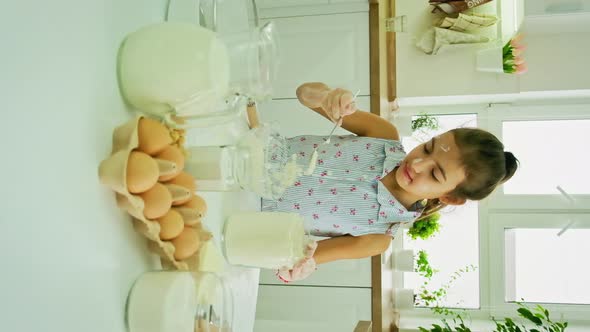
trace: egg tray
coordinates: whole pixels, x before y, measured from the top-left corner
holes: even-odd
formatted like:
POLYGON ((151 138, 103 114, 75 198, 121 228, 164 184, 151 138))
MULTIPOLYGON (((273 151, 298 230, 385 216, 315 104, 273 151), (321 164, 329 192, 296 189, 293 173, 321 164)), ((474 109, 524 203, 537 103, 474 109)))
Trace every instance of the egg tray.
MULTIPOLYGON (((200 249, 194 254, 183 261, 179 261, 174 258, 175 247, 171 242, 161 240, 159 236, 160 230, 160 226, 159 222, 145 218, 143 214, 144 206, 144 201, 138 196, 131 194, 127 189, 126 177, 127 163, 130 153, 139 146, 138 127, 140 119, 144 117, 140 115, 115 129, 113 133, 111 156, 102 162, 99 169, 99 177, 101 182, 116 192, 116 200, 118 207, 129 213, 133 218, 133 226, 136 231, 145 236, 148 240, 148 246, 149 250, 159 255, 162 259, 162 264, 164 268, 169 269, 188 270, 195 269, 198 259, 200 249)), ((212 234, 204 230, 200 231, 201 248, 203 243, 211 239, 212 234)), ((202 227, 200 222, 195 225, 189 227, 202 227)))

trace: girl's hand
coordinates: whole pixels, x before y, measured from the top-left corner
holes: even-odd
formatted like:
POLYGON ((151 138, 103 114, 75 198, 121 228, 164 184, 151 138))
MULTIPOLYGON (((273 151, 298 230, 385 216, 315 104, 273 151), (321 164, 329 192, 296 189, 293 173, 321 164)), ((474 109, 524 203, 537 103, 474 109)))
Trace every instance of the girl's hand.
POLYGON ((317 265, 313 257, 314 252, 317 248, 317 242, 312 240, 306 247, 304 255, 306 255, 301 260, 294 265, 292 269, 284 268, 279 269, 276 274, 279 279, 286 283, 305 279, 315 271, 317 265))
POLYGON ((331 121, 335 123, 341 120, 345 116, 349 115, 353 113, 357 110, 353 95, 350 91, 341 88, 337 88, 328 92, 321 104, 321 107, 324 109, 331 121))
POLYGON ((296 92, 299 100, 303 105, 312 109, 321 107, 323 101, 331 90, 326 84, 318 82, 314 82, 310 83, 306 83, 299 86, 296 92))

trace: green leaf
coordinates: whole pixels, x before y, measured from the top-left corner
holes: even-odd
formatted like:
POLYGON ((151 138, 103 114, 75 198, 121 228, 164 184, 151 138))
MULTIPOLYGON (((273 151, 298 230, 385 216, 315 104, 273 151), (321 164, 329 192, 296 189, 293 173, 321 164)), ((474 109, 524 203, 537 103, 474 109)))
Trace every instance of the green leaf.
POLYGON ((523 318, 527 319, 535 324, 539 326, 542 325, 542 320, 537 317, 531 313, 531 312, 529 309, 522 307, 517 310, 517 311, 523 318))
POLYGON ((514 325, 514 321, 513 323, 512 319, 508 318, 505 318, 505 322, 507 323, 504 323, 508 326, 512 326, 514 325))

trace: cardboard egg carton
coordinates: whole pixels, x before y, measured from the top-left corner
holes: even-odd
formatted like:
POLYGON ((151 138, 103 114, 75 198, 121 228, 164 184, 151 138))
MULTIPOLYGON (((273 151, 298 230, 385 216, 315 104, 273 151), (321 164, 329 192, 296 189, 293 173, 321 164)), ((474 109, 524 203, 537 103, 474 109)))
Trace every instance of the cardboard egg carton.
MULTIPOLYGON (((130 153, 139 146, 138 127, 140 119, 144 116, 138 116, 115 129, 113 133, 112 151, 110 157, 101 162, 99 169, 99 177, 101 182, 116 192, 116 200, 118 207, 128 212, 133 218, 134 229, 148 239, 148 246, 151 251, 159 255, 162 259, 162 265, 167 269, 190 270, 198 259, 199 250, 187 259, 180 261, 174 258, 175 247, 171 242, 160 240, 160 222, 146 218, 143 213, 144 207, 144 202, 141 197, 130 193, 127 189, 126 177, 127 171, 127 165, 130 153)), ((193 218, 193 222, 189 223, 185 222, 185 227, 198 228, 200 236, 200 246, 211 238, 211 233, 201 229, 201 223, 193 218)), ((199 211, 195 210, 193 212, 197 218, 201 217, 199 211)), ((192 213, 188 208, 183 208, 184 213, 192 213)))

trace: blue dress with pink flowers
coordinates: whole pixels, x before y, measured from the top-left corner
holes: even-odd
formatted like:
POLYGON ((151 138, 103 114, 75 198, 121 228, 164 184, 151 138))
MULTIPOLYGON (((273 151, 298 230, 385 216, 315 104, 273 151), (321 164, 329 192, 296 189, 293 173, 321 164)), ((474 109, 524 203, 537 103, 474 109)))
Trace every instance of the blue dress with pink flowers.
POLYGON ((298 154, 301 165, 306 169, 314 148, 319 145, 317 165, 312 175, 299 177, 294 185, 288 188, 282 197, 277 200, 262 199, 262 211, 296 212, 304 217, 306 230, 313 235, 331 237, 349 234, 355 236, 370 234, 387 234, 394 235, 402 223, 411 222, 420 215, 422 207, 418 203, 409 210, 399 203, 380 180, 400 164, 406 154, 399 141, 349 135, 332 137, 330 144, 323 144, 328 137, 306 135, 288 139, 289 155, 298 154))

